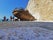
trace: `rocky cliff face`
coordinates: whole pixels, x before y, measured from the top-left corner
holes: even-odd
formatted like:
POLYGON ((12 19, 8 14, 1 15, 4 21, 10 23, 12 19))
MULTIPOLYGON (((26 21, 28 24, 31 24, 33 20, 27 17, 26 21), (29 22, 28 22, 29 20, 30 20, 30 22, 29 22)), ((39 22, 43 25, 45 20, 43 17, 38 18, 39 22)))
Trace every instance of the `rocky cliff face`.
POLYGON ((26 9, 38 20, 41 21, 53 21, 53 0, 29 0, 28 4, 26 9))

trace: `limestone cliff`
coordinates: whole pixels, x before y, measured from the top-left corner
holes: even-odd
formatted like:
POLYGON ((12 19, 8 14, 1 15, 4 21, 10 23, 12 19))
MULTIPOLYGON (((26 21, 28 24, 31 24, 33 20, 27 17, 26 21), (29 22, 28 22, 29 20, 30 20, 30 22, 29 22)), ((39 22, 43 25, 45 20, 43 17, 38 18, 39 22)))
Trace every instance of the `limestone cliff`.
POLYGON ((41 20, 44 21, 53 21, 53 0, 29 0, 28 4, 26 9, 36 18, 38 19, 36 20, 40 20, 39 21, 41 20))

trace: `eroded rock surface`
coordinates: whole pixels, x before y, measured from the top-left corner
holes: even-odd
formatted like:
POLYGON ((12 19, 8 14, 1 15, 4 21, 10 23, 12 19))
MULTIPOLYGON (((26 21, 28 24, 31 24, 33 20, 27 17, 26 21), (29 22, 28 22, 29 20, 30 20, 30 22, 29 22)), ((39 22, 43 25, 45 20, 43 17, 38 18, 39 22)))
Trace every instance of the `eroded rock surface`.
POLYGON ((53 0, 29 0, 28 4, 26 9, 29 10, 30 13, 36 18, 37 18, 38 21, 53 21, 53 0))

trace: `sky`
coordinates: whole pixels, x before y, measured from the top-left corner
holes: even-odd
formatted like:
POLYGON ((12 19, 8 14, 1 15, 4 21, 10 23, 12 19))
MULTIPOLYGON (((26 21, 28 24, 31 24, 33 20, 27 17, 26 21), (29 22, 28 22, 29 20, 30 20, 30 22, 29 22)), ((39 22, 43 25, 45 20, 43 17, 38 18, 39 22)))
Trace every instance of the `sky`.
POLYGON ((27 4, 28 4, 28 0, 0 0, 0 19, 2 19, 5 15, 8 19, 10 16, 13 16, 12 11, 16 8, 26 8, 27 4))

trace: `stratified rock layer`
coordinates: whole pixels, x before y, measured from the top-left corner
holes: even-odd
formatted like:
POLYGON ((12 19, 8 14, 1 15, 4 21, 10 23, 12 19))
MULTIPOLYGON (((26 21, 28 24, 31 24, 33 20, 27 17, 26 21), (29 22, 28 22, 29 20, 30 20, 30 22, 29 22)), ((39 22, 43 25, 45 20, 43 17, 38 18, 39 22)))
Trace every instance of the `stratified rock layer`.
POLYGON ((37 20, 41 21, 39 20, 44 21, 53 21, 53 0, 29 0, 28 4, 26 9, 29 10, 30 13, 36 18, 37 18, 37 20))

